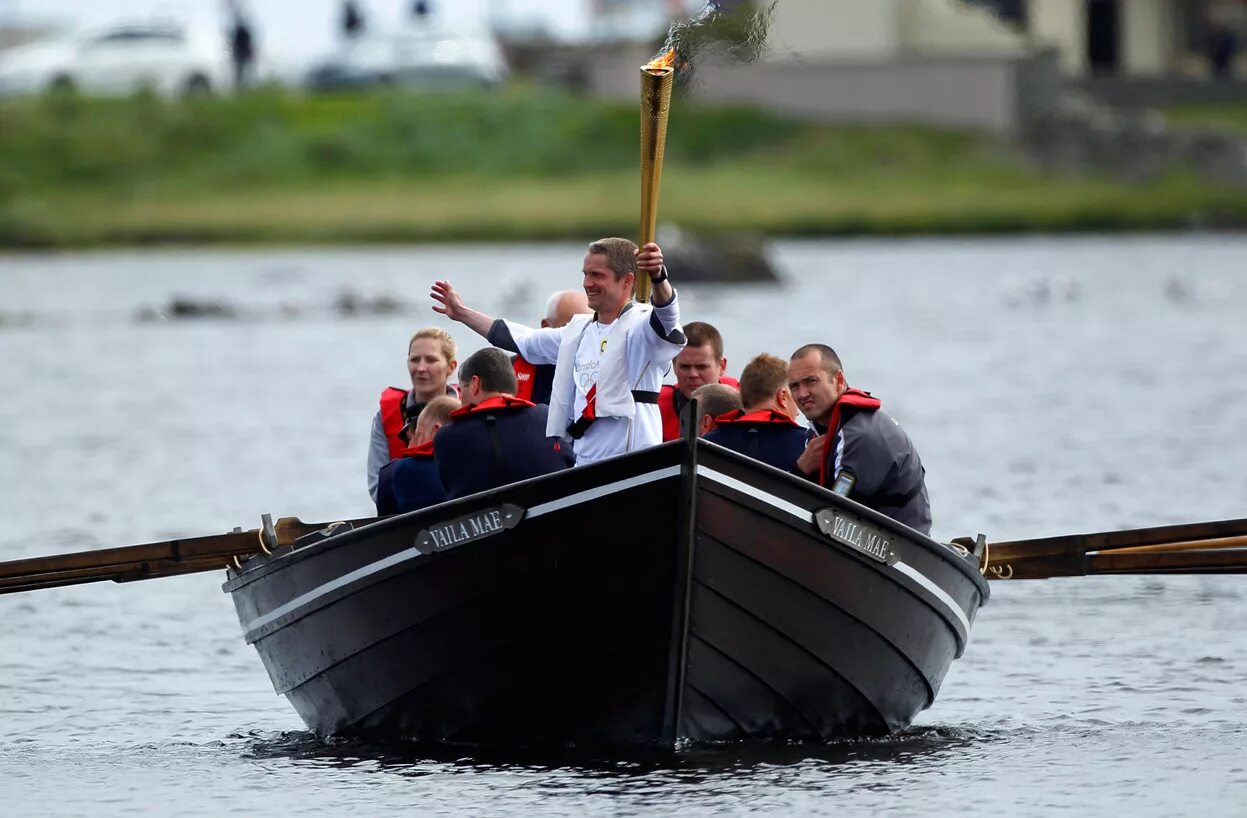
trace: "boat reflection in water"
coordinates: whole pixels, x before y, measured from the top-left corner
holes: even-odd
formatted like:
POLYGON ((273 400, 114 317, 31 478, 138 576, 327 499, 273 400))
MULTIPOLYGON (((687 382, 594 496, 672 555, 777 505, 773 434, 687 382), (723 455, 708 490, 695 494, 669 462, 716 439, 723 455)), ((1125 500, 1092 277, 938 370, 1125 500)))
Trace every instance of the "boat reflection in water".
POLYGON ((990 594, 974 560, 843 497, 707 442, 682 440, 581 468, 508 486, 251 558, 223 586, 233 599, 247 640, 257 648, 276 690, 285 695, 308 726, 321 735, 504 747, 622 747, 752 739, 818 742, 895 733, 931 704, 952 661, 963 652, 974 616, 990 594))

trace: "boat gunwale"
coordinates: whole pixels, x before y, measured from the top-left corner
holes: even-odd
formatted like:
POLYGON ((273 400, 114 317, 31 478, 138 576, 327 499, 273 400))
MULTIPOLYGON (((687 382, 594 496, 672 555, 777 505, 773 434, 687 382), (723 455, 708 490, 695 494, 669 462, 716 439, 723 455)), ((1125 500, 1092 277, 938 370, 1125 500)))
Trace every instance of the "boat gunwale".
MULTIPOLYGON (((596 470, 602 474, 628 460, 646 457, 657 459, 656 453, 676 453, 688 444, 682 438, 589 465, 527 479, 404 514, 389 516, 302 547, 289 546, 269 554, 259 554, 244 562, 242 571, 231 568, 221 591, 231 594, 240 588, 273 572, 393 527, 409 525, 417 517, 436 513, 437 518, 454 517, 456 510, 476 507, 494 497, 504 498, 518 487, 527 487, 561 479, 570 473, 585 474, 587 470, 596 470)), ((979 608, 990 600, 990 585, 975 566, 944 544, 896 520, 851 499, 834 493, 820 485, 699 437, 694 444, 705 449, 706 453, 761 472, 801 492, 812 500, 820 501, 863 518, 873 525, 883 528, 934 555, 943 562, 953 566, 972 582, 979 596, 979 608)), ((849 555, 861 556, 848 546, 827 536, 826 541, 849 555)), ((603 480, 580 490, 599 488, 629 477, 603 480)), ((683 456, 655 466, 680 466, 683 456)), ((714 468, 698 459, 698 468, 714 468)), ((714 481, 697 473, 694 479, 714 481)))
MULTIPOLYGON (((607 465, 616 465, 627 458, 650 455, 659 450, 675 451, 684 445, 682 441, 673 441, 639 451, 625 454, 589 465, 525 479, 407 513, 382 517, 372 522, 303 546, 291 545, 268 554, 256 554, 244 562, 242 572, 230 567, 226 582, 222 586, 222 592, 231 593, 248 584, 293 564, 325 553, 381 531, 410 524, 415 518, 426 515, 436 520, 458 516, 457 510, 475 507, 490 498, 511 493, 518 487, 527 487, 564 478, 573 473, 584 475, 589 468, 604 474, 607 465)), ((561 496, 566 497, 576 493, 604 487, 612 483, 649 473, 642 471, 627 476, 604 480, 561 496)), ((672 458, 672 462, 655 464, 652 470, 679 465, 680 461, 672 458)))
MULTIPOLYGON (((775 478, 783 480, 818 499, 827 499, 834 506, 864 518, 873 525, 887 529, 915 545, 919 545, 944 561, 954 566, 973 582, 980 595, 979 606, 985 605, 990 598, 990 585, 974 565, 954 551, 949 546, 898 521, 849 498, 834 493, 818 484, 715 443, 700 438, 699 445, 710 449, 714 454, 734 462, 756 468, 775 478)), ((861 556, 845 545, 829 537, 827 541, 852 554, 861 556)), ((700 467, 713 468, 706 464, 698 462, 700 467)))

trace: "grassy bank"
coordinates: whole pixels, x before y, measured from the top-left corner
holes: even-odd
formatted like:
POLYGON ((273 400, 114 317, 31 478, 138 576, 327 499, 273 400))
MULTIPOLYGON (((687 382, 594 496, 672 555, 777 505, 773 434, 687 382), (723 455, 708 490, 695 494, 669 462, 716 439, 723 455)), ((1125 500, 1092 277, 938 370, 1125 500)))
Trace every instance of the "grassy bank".
POLYGON ((1170 123, 1177 126, 1221 131, 1247 137, 1247 103, 1221 103, 1219 104, 1174 106, 1164 110, 1163 114, 1170 123))
MULTIPOLYGON (((304 98, 268 90, 234 98, 165 101, 155 99, 91 100, 53 97, 0 103, 0 245, 40 247, 183 242, 338 242, 582 238, 586 235, 636 232, 638 109, 523 88, 498 95, 410 96, 391 94, 304 98)), ((1196 224, 1247 225, 1247 196, 1177 175, 1139 186, 1095 178, 1048 177, 1031 170, 1005 147, 973 135, 918 128, 852 128, 808 125, 750 111, 696 110, 677 105, 672 112, 661 216, 695 231, 747 230, 779 235, 1032 231, 1167 228, 1196 224)))

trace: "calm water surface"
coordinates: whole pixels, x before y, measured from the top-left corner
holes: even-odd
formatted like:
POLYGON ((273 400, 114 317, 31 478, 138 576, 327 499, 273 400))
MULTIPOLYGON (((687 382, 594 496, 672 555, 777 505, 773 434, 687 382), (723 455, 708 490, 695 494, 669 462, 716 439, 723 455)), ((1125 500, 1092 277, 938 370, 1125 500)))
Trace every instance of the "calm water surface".
MULTIPOLYGON (((199 575, 131 585, 102 584, 0 597, 0 815, 395 813, 537 814, 882 813, 900 815, 1244 815, 1247 807, 1247 577, 1092 578, 998 585, 934 706, 903 736, 825 747, 695 749, 673 758, 526 758, 410 753, 315 740, 272 688, 214 575, 199 575)), ((363 470, 369 421, 381 386, 403 383, 406 338, 434 320, 424 301, 429 281, 449 276, 477 307, 518 319, 536 319, 551 288, 577 285, 581 246, 0 256, 0 560, 255 526, 262 511, 320 521, 369 513, 363 470), (237 317, 178 321, 138 321, 176 295, 227 302, 237 317), (407 306, 393 314, 344 316, 333 305, 347 291, 397 298, 407 306)), ((982 531, 1000 539, 1247 516, 1247 238, 1164 237, 789 243, 776 246, 783 286, 680 288, 685 318, 709 320, 724 330, 732 373, 760 350, 785 355, 802 342, 824 339, 840 351, 851 383, 873 390, 916 440, 927 466, 939 538, 982 531)), ((457 328, 465 354, 480 345, 457 328)))

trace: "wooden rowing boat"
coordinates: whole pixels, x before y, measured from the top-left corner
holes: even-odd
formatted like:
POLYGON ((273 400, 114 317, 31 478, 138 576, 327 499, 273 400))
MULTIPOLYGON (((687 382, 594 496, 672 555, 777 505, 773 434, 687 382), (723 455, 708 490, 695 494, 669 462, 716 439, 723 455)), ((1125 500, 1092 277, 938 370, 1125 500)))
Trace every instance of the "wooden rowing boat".
POLYGON ((230 573, 223 589, 232 596, 248 643, 256 647, 277 692, 285 695, 310 728, 321 734, 510 747, 542 745, 604 747, 747 739, 815 741, 886 734, 903 728, 934 700, 952 661, 964 651, 975 614, 990 594, 974 560, 841 496, 696 438, 674 442, 608 461, 520 483, 252 557, 230 573))

